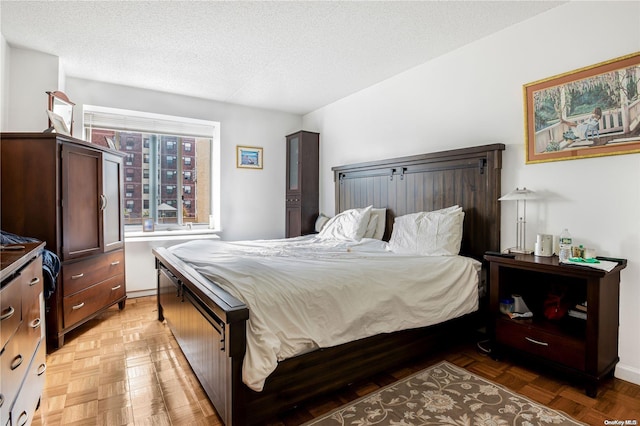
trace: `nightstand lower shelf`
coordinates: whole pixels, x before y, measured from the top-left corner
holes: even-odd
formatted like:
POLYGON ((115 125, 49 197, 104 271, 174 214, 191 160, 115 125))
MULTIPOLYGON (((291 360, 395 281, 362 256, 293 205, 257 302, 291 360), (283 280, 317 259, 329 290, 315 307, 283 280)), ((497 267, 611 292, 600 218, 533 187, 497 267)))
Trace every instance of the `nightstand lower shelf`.
POLYGON ((617 266, 609 272, 586 267, 559 264, 557 257, 545 258, 528 255, 519 255, 513 258, 488 255, 484 258, 489 262, 490 278, 490 313, 489 332, 494 342, 492 355, 497 358, 509 353, 570 375, 585 386, 587 395, 595 398, 600 381, 612 374, 618 361, 618 332, 620 271, 626 267, 626 260, 620 259, 617 266), (499 311, 499 301, 516 294, 523 298, 534 317, 513 319, 499 311), (560 295, 564 308, 563 313, 556 318, 548 319, 545 313, 549 294, 560 295), (564 313, 569 308, 578 304, 586 304, 585 318, 575 318, 564 313))

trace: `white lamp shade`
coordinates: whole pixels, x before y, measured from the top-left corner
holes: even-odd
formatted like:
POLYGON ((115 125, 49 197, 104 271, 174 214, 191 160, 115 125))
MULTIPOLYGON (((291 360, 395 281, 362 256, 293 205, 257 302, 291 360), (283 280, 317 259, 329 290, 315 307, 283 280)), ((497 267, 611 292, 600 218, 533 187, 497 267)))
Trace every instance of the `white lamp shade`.
POLYGON ((529 200, 537 199, 540 197, 535 192, 526 188, 521 189, 517 188, 507 194, 506 194, 499 198, 499 201, 508 201, 529 200))

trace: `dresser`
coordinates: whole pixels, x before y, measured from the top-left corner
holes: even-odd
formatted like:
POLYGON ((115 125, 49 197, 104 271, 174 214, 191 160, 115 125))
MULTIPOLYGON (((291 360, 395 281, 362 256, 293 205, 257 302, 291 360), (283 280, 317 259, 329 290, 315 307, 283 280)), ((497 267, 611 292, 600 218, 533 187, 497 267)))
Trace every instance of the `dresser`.
POLYGON ((315 224, 319 211, 319 133, 300 131, 286 136, 286 153, 287 157, 286 178, 286 234, 287 238, 313 233, 315 229, 315 224))
POLYGON ((574 377, 578 383, 584 385, 588 395, 594 397, 602 380, 612 374, 618 361, 618 338, 620 271, 626 267, 626 259, 612 259, 617 265, 609 272, 584 266, 559 264, 557 256, 541 257, 530 255, 495 255, 489 254, 484 257, 489 262, 490 284, 490 307, 491 315, 490 330, 496 344, 494 355, 499 356, 508 351, 574 377), (531 318, 511 318, 500 311, 500 300, 507 300, 514 295, 520 296, 533 315, 531 318), (577 305, 584 306, 584 313, 579 315, 571 313, 577 305), (560 296, 560 303, 549 304, 551 294, 560 296), (549 315, 557 311, 562 314, 549 315))
POLYGON ((1 285, 0 292, 0 426, 30 424, 34 413, 39 404, 44 385, 46 365, 46 352, 44 310, 42 264, 42 250, 45 243, 28 243, 24 244, 4 246, 0 252, 1 269, 0 274, 1 285))
POLYGON ((61 268, 55 291, 46 301, 47 344, 50 350, 64 345, 64 335, 117 303, 120 309, 124 308, 126 298, 125 277, 123 196, 123 160, 124 154, 74 138, 53 133, 3 133, 1 148, 1 221, 3 230, 23 236, 36 238, 46 242, 46 248, 58 255, 61 261, 61 268))

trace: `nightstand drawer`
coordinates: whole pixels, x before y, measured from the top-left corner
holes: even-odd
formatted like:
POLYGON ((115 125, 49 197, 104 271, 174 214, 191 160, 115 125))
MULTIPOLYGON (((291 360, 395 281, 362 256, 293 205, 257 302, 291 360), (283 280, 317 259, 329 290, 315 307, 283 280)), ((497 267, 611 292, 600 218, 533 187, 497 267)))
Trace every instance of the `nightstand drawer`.
POLYGON ((583 371, 585 370, 586 349, 584 341, 565 335, 559 335, 547 332, 528 322, 518 322, 515 320, 500 319, 496 321, 496 339, 498 343, 539 356, 558 363, 583 371))

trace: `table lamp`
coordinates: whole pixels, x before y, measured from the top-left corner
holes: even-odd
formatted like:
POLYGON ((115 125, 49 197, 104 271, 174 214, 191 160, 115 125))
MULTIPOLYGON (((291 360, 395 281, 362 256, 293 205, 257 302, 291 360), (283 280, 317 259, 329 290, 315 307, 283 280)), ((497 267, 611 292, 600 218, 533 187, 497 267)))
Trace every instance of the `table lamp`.
POLYGON ((516 201, 516 246, 508 249, 509 253, 530 254, 534 251, 525 248, 526 240, 526 206, 527 200, 531 200, 539 198, 535 192, 524 187, 522 189, 518 188, 499 198, 499 201, 516 201))

